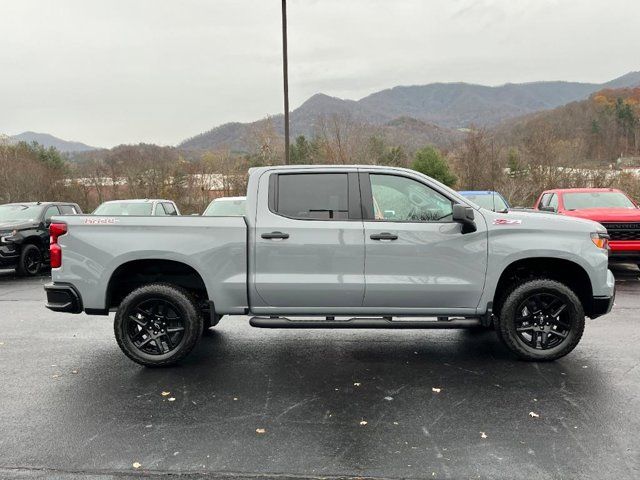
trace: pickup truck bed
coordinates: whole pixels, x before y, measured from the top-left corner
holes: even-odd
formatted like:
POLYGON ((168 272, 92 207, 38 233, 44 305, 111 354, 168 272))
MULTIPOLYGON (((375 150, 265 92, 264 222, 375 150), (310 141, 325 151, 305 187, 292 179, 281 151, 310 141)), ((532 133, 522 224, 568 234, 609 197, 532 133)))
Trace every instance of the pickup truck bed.
MULTIPOLYGON (((117 291, 124 291, 123 287, 153 280, 154 275, 158 277, 169 272, 171 262, 175 262, 176 273, 184 269, 184 279, 188 277, 187 267, 198 273, 207 292, 220 292, 216 297, 216 308, 220 311, 231 314, 242 314, 247 312, 247 225, 244 217, 157 216, 153 217, 120 216, 116 217, 75 216, 63 218, 67 228, 67 234, 60 236, 58 242, 65 253, 61 267, 52 270, 52 279, 55 284, 73 284, 83 304, 77 307, 90 313, 106 313, 123 298, 117 291)), ((185 280, 184 287, 190 287, 185 280)))

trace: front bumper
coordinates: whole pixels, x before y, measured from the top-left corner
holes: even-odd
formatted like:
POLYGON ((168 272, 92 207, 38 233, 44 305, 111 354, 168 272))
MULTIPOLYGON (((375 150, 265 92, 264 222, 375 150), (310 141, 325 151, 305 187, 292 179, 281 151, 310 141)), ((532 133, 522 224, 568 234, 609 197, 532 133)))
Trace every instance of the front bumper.
POLYGON ((588 316, 593 319, 601 316, 606 314, 610 312, 614 304, 615 298, 615 289, 613 295, 610 297, 593 297, 592 301, 591 310, 588 316))
POLYGON ((15 244, 11 243, 0 243, 0 266, 15 266, 18 262, 20 254, 20 250, 15 244))
POLYGON ((81 313, 83 309, 81 296, 72 285, 68 284, 47 283, 44 287, 47 297, 47 301, 46 308, 56 312, 81 313))
POLYGON ((640 261, 640 241, 631 240, 627 241, 614 240, 610 240, 609 244, 610 248, 609 255, 610 262, 640 261))

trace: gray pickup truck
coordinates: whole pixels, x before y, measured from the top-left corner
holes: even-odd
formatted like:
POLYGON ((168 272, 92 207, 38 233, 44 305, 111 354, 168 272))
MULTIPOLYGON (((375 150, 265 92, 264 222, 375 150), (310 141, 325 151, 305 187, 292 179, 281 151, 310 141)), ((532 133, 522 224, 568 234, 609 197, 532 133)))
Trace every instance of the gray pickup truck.
POLYGON ((45 286, 49 310, 104 315, 115 309, 114 331, 119 347, 134 361, 147 366, 170 365, 180 360, 191 351, 205 329, 215 326, 222 315, 252 315, 251 326, 267 328, 473 328, 494 328, 504 344, 522 360, 554 360, 569 353, 581 340, 586 317, 595 318, 610 311, 614 298, 614 277, 608 269, 607 232, 598 222, 521 212, 504 214, 484 210, 435 180, 407 169, 370 166, 287 166, 250 169, 245 217, 125 217, 91 216, 54 217, 51 227, 52 283, 45 286))

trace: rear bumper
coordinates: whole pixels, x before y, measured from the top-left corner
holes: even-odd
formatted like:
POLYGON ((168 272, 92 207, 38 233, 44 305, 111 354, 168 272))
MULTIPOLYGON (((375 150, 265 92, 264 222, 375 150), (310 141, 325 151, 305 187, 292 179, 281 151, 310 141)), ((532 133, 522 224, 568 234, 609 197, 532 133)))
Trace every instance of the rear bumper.
POLYGON ((44 287, 47 297, 46 308, 57 312, 76 313, 81 313, 83 309, 81 297, 75 288, 69 284, 48 283, 44 287))

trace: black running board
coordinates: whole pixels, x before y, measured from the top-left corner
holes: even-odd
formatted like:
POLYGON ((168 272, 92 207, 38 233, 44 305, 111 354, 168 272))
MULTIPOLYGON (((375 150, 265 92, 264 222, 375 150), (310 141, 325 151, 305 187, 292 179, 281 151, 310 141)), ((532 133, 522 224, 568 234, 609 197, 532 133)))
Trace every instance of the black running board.
POLYGON ((481 320, 477 318, 459 318, 448 320, 394 320, 390 318, 353 318, 344 320, 326 319, 316 319, 292 320, 285 317, 252 317, 250 320, 250 326, 261 328, 320 329, 430 329, 458 329, 471 328, 481 326, 481 320))

